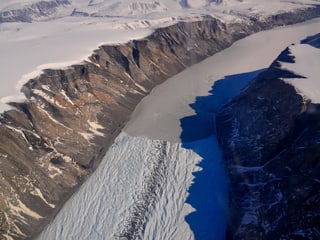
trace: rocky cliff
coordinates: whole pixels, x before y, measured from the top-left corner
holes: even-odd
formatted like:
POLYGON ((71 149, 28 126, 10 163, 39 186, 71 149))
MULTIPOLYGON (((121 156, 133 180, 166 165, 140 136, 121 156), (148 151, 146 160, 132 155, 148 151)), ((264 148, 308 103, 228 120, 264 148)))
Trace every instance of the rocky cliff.
MULTIPOLYGON (((287 82, 291 79, 299 79, 303 81, 308 81, 305 76, 300 75, 281 67, 282 63, 295 63, 295 58, 288 48, 283 51, 266 72, 261 74, 238 96, 222 108, 217 116, 217 133, 228 167, 231 185, 230 198, 230 217, 228 227, 228 238, 233 239, 320 239, 320 217, 319 192, 320 186, 320 127, 319 123, 320 117, 319 104, 313 102, 303 95, 292 85, 287 82)), ((319 41, 319 35, 307 39, 303 42, 316 46, 319 41)))
MULTIPOLYGON (((186 68, 221 50, 230 46, 233 42, 254 32, 285 24, 289 24, 320 16, 320 9, 316 7, 289 13, 285 13, 265 19, 243 17, 241 22, 227 24, 210 17, 204 17, 194 22, 183 22, 157 30, 145 39, 132 41, 122 45, 103 46, 93 52, 88 61, 59 70, 46 70, 39 77, 32 79, 23 86, 22 90, 28 100, 21 103, 10 103, 15 108, 0 115, 0 239, 28 239, 39 233, 58 211, 66 200, 96 167, 110 145, 128 119, 131 113, 140 100, 150 92, 153 87, 186 68)), ((294 104, 300 105, 299 99, 292 100, 294 104)))

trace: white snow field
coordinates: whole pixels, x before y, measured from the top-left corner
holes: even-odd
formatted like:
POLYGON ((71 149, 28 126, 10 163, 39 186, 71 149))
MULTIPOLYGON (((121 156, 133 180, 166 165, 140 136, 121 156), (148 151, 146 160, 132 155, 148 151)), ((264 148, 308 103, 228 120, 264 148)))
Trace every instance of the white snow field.
POLYGON ((58 19, 49 22, 21 23, 0 24, 0 64, 1 68, 0 75, 0 82, 3 82, 0 92, 0 111, 8 108, 4 103, 11 101, 16 101, 25 98, 20 92, 21 86, 30 79, 39 75, 43 69, 50 68, 63 68, 80 62, 86 59, 100 44, 124 43, 131 39, 139 39, 151 33, 151 29, 140 29, 134 30, 118 29, 108 26, 108 21, 93 22, 89 20, 83 20, 79 23, 78 19, 71 17, 62 21, 58 19))
POLYGON ((294 57, 294 63, 288 63, 280 62, 281 68, 289 71, 301 76, 305 77, 305 79, 301 78, 287 79, 282 79, 285 81, 293 85, 300 94, 315 103, 320 103, 320 82, 319 78, 320 58, 320 49, 311 46, 306 44, 299 44, 297 45, 293 45, 289 47, 290 55, 294 57))
POLYGON ((141 102, 124 130, 116 140, 97 169, 63 207, 51 224, 42 233, 38 239, 42 240, 81 239, 146 239, 158 240, 225 239, 225 225, 227 217, 226 205, 227 201, 228 181, 214 131, 208 136, 202 135, 192 136, 198 129, 199 125, 189 125, 187 120, 197 116, 195 112, 207 111, 212 118, 219 106, 235 95, 255 76, 263 69, 267 68, 282 50, 287 46, 317 32, 319 25, 319 19, 302 24, 255 34, 239 41, 231 47, 188 69, 155 88, 150 95, 141 102))
MULTIPOLYGON (((48 16, 38 18, 32 15, 33 19, 32 23, 15 22, 11 23, 0 23, 0 82, 2 86, 0 90, 0 112, 9 109, 7 102, 24 100, 24 96, 20 92, 21 87, 27 80, 40 74, 42 69, 66 67, 84 61, 100 44, 122 43, 130 40, 145 37, 156 27, 172 24, 180 19, 193 19, 203 15, 213 15, 225 21, 238 21, 238 16, 245 14, 261 14, 262 18, 266 14, 274 13, 284 9, 288 10, 298 8, 312 4, 320 4, 317 0, 304 0, 282 1, 274 0, 264 1, 248 0, 244 1, 230 0, 224 0, 221 4, 217 4, 213 1, 197 0, 161 0, 157 1, 151 0, 126 0, 122 1, 114 0, 70 0, 68 4, 59 5, 57 11, 48 16)), ((14 14, 17 9, 26 9, 33 3, 42 2, 39 0, 0 0, 0 13, 7 11, 14 11, 8 15, 14 14)), ((46 2, 62 2, 58 0, 46 0, 46 2)), ((39 10, 35 6, 35 12, 39 10)))

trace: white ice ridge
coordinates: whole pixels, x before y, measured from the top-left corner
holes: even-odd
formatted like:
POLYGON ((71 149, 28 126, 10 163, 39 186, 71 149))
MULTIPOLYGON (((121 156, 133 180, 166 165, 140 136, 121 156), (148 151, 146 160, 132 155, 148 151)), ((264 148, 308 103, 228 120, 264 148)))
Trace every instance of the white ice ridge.
POLYGON ((296 45, 291 45, 289 48, 290 53, 294 58, 294 63, 281 62, 281 68, 289 71, 301 76, 306 78, 295 78, 285 79, 283 80, 293 85, 300 94, 315 103, 320 103, 320 49, 311 46, 307 44, 300 44, 296 45))

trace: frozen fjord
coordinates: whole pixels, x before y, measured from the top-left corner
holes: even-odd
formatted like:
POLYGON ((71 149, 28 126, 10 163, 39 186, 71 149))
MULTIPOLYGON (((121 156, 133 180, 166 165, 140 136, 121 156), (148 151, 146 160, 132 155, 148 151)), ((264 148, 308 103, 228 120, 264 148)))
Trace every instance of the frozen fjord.
MULTIPOLYGON (((118 137, 116 141, 95 173, 66 204, 53 222, 41 235, 39 239, 77 239, 81 238, 98 239, 112 239, 123 236, 129 233, 141 235, 144 231, 143 239, 194 239, 194 234, 184 218, 193 211, 192 206, 186 203, 188 196, 188 190, 194 178, 192 173, 201 170, 196 165, 201 162, 201 157, 192 150, 192 146, 174 142, 178 142, 183 129, 179 127, 181 119, 195 113, 188 105, 194 102, 196 96, 206 96, 214 82, 228 76, 246 72, 254 72, 267 67, 283 48, 293 42, 297 42, 309 35, 315 34, 319 25, 319 20, 315 20, 305 24, 259 33, 238 42, 228 49, 189 69, 156 88, 150 96, 146 98, 137 109, 125 130, 136 137, 130 137, 124 133, 118 137), (146 180, 152 180, 152 173, 153 169, 162 169, 159 173, 161 179, 166 176, 155 189, 154 199, 149 200, 152 206, 142 224, 146 224, 144 229, 132 233, 129 226, 139 203, 145 201, 144 194, 148 188, 146 180), (202 72, 201 78, 185 78, 191 72, 197 73, 202 72), (144 125, 144 131, 141 127, 137 132, 130 131, 136 124, 144 125), (169 89, 180 89, 175 95, 169 94, 169 89), (165 119, 159 120, 153 120, 160 115, 165 119), (200 70, 202 65, 206 71, 200 70), (163 141, 157 140, 157 135, 163 141)), ((214 136, 205 140, 195 141, 194 145, 208 146, 216 141, 214 136)), ((237 84, 234 93, 230 92, 230 98, 242 87, 237 84)), ((216 161, 219 167, 219 154, 215 155, 209 150, 209 154, 217 156, 216 161)), ((224 172, 223 166, 219 169, 224 172)))

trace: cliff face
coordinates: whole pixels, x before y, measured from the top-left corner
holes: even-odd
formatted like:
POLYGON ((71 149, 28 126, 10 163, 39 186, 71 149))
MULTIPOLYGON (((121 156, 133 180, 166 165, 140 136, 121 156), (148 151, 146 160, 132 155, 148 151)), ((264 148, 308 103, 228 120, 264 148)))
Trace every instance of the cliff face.
POLYGON ((88 62, 61 70, 47 70, 40 76, 27 82, 22 89, 28 100, 23 103, 11 103, 17 109, 6 112, 1 116, 0 133, 1 195, 0 204, 2 208, 0 222, 2 237, 11 236, 18 240, 34 234, 42 228, 57 211, 74 190, 95 168, 139 101, 150 92, 153 87, 189 66, 201 60, 230 45, 234 40, 234 36, 229 34, 224 24, 211 18, 196 22, 180 23, 170 27, 156 30, 152 35, 145 39, 117 46, 103 46, 95 51, 88 62))
MULTIPOLYGON (((307 81, 304 77, 280 68, 279 62, 294 63, 295 59, 287 48, 270 67, 267 71, 258 76, 245 91, 222 108, 217 116, 217 133, 228 167, 231 185, 230 200, 230 216, 228 230, 229 239, 319 239, 319 231, 320 209, 319 203, 320 163, 320 128, 319 121, 320 117, 319 106, 297 93, 296 88, 287 83, 282 79, 301 79, 301 81, 307 81)), ((310 38, 311 44, 319 40, 310 38)))
MULTIPOLYGON (((166 28, 157 30, 147 38, 116 46, 102 46, 93 53, 89 61, 60 70, 45 70, 43 74, 25 84, 22 90, 28 99, 22 103, 10 103, 16 108, 2 114, 0 118, 0 239, 24 239, 34 236, 48 223, 61 207, 63 203, 96 167, 110 145, 128 119, 130 114, 139 101, 150 92, 153 87, 195 63, 229 46, 235 41, 254 32, 275 26, 304 20, 320 15, 319 7, 296 13, 292 13, 284 19, 280 16, 262 20, 254 19, 246 19, 245 24, 234 24, 226 25, 218 20, 207 17, 195 22, 182 22, 166 28), (303 19, 299 16, 308 16, 303 19)), ((298 97, 293 102, 298 106, 303 106, 298 97)))

